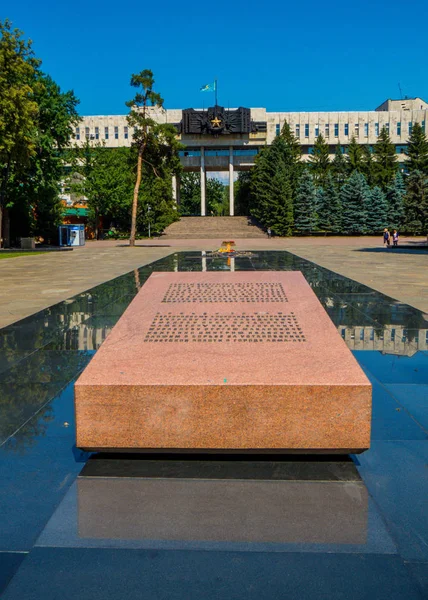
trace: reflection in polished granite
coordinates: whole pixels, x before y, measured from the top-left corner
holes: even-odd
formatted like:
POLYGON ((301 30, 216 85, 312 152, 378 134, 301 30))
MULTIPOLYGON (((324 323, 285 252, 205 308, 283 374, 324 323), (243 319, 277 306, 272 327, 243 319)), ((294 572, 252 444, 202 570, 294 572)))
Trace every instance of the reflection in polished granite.
POLYGON ((85 457, 84 453, 74 450, 75 438, 73 396, 73 385, 71 384, 53 400, 49 402, 32 417, 25 422, 0 448, 0 513, 1 517, 0 538, 0 551, 28 551, 34 544, 38 536, 82 468, 81 460, 85 457))
POLYGON ((372 442, 370 451, 359 456, 360 464, 359 469, 367 488, 381 510, 401 556, 408 561, 428 562, 428 510, 427 506, 428 490, 428 444, 426 440, 377 440, 372 442))
MULTIPOLYGON (((6 582, 21 565, 4 598, 17 598, 141 598, 143 588, 149 598, 272 598, 281 597, 294 598, 422 598, 428 570, 428 533, 425 500, 428 495, 427 461, 428 347, 428 316, 357 283, 285 252, 259 252, 251 258, 236 258, 233 263, 193 253, 179 253, 96 287, 0 330, 0 541, 0 581, 6 582), (303 482, 302 465, 284 468, 275 480, 273 468, 269 477, 240 465, 248 477, 238 485, 281 485, 285 495, 295 488, 306 491, 291 529, 271 527, 272 536, 282 532, 283 542, 232 542, 246 546, 240 553, 224 549, 225 541, 197 542, 223 545, 222 551, 160 550, 162 544, 184 544, 179 540, 153 540, 152 550, 138 550, 141 539, 126 539, 101 537, 119 523, 103 522, 91 500, 78 516, 77 485, 97 487, 103 477, 76 479, 88 456, 74 447, 73 383, 152 271, 240 270, 301 270, 347 343, 373 383, 372 449, 355 459, 364 483, 333 465, 321 484, 321 465, 305 466, 306 478, 303 482), (361 491, 358 518, 346 524, 343 532, 323 526, 321 514, 331 517, 332 508, 322 495, 320 489, 328 484, 330 492, 347 488, 361 491), (365 536, 365 543, 322 543, 320 538, 346 532, 365 536), (311 544, 297 515, 315 518, 313 535, 319 539, 311 544), (97 538, 78 537, 79 522, 97 530, 97 538), (311 497, 321 499, 312 514, 304 512, 311 497), (33 547, 37 539, 48 544, 49 548, 33 547), (31 551, 24 561, 18 552, 31 551), (293 542, 283 541, 293 533, 293 542), (262 544, 263 552, 253 550, 262 544), (62 544, 78 548, 59 548, 62 544), (111 549, 100 548, 109 542, 111 549)), ((106 500, 118 499, 116 507, 126 526, 126 504, 117 495, 120 491, 106 493, 106 500)), ((145 476, 134 474, 127 491, 129 501, 145 476)), ((229 479, 204 482, 234 487, 233 468, 229 479)), ((356 508, 355 500, 341 505, 345 512, 356 508)), ((156 464, 165 477, 165 456, 156 464)), ((290 502, 281 514, 289 515, 296 503, 290 502)), ((166 509, 166 505, 154 502, 151 511, 166 509)), ((242 523, 236 518, 231 529, 237 533, 242 523)), ((192 480, 186 484, 199 483, 193 467, 192 480)), ((260 513, 268 518, 271 513, 265 506, 260 513)), ((168 476, 167 485, 181 484, 168 476)), ((217 471, 212 462, 205 472, 217 471)), ((108 482, 117 476, 110 471, 108 482)))
POLYGON ((373 502, 369 499, 365 485, 361 482, 323 482, 255 480, 205 480, 202 468, 201 479, 103 478, 80 477, 70 489, 37 542, 36 546, 120 548, 225 550, 287 552, 331 552, 396 554, 396 548, 373 502))

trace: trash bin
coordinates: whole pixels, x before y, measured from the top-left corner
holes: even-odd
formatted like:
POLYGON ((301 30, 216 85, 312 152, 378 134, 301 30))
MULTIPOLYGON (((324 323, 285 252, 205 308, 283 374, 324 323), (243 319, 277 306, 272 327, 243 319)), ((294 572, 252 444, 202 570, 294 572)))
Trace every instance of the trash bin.
POLYGON ((20 243, 21 250, 22 249, 28 250, 35 249, 35 238, 29 237, 27 238, 21 238, 20 243))
POLYGON ((63 225, 59 226, 59 246, 85 246, 85 232, 84 225, 74 225, 63 225))

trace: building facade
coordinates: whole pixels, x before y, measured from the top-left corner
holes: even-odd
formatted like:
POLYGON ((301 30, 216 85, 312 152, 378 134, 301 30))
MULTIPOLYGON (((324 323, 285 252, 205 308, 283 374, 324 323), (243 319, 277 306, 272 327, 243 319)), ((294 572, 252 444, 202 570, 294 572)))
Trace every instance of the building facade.
MULTIPOLYGON (((225 171, 229 173, 230 215, 234 215, 234 183, 235 171, 248 170, 253 167, 255 158, 262 147, 270 145, 287 121, 302 147, 302 160, 308 160, 318 136, 322 134, 329 146, 332 159, 337 145, 341 145, 344 151, 353 136, 359 144, 371 146, 375 144, 382 128, 386 128, 395 147, 399 162, 404 161, 408 140, 414 124, 419 123, 425 129, 428 113, 428 103, 418 97, 401 100, 387 100, 373 111, 329 112, 270 112, 263 108, 242 108, 226 110, 218 106, 203 110, 199 109, 162 109, 150 108, 151 115, 157 122, 174 124, 177 129, 177 136, 185 148, 180 152, 183 171, 201 173, 201 216, 206 214, 205 188, 207 172, 225 171)), ((112 148, 131 145, 133 131, 128 125, 126 115, 110 115, 106 116, 85 116, 75 131, 73 143, 84 144, 87 139, 112 148)), ((180 182, 174 178, 172 183, 175 200, 179 203, 180 182)))

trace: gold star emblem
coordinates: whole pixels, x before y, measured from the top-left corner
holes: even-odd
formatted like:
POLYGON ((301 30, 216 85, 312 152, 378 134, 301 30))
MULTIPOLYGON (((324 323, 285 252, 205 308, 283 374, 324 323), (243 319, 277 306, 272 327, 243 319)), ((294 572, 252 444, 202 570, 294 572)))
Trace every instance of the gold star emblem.
POLYGON ((211 120, 211 122, 214 128, 215 127, 219 127, 221 123, 221 120, 216 117, 215 118, 211 120))

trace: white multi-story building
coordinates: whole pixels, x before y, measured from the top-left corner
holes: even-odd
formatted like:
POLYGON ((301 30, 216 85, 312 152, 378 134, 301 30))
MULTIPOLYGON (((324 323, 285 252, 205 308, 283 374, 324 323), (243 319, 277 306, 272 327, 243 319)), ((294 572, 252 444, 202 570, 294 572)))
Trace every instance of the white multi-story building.
MULTIPOLYGON (((403 162, 409 136, 415 123, 419 123, 425 129, 428 113, 428 103, 418 98, 400 100, 387 100, 373 111, 329 112, 268 112, 265 108, 237 109, 224 110, 221 106, 206 110, 198 109, 149 109, 152 117, 159 123, 171 123, 177 127, 177 135, 184 147, 180 154, 184 171, 201 172, 201 215, 206 215, 205 184, 207 171, 229 171, 230 214, 234 215, 233 188, 235 171, 251 169, 254 165, 254 159, 262 146, 269 145, 280 132, 283 125, 286 121, 302 146, 302 160, 307 160, 320 133, 329 145, 332 158, 338 144, 345 150, 353 136, 359 144, 371 146, 375 144, 381 130, 385 127, 395 145, 399 161, 403 162), (196 120, 192 121, 192 116, 196 116, 196 120)), ((133 131, 128 125, 126 115, 84 116, 75 131, 74 142, 80 144, 90 140, 112 148, 131 145, 133 131)), ((179 202, 179 181, 173 179, 173 188, 175 196, 179 202)))

